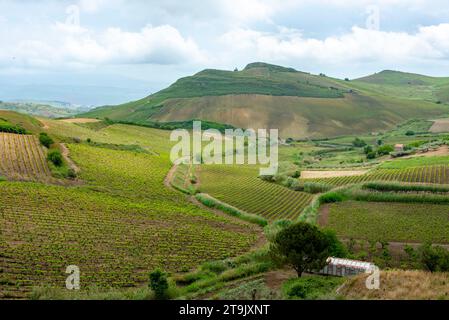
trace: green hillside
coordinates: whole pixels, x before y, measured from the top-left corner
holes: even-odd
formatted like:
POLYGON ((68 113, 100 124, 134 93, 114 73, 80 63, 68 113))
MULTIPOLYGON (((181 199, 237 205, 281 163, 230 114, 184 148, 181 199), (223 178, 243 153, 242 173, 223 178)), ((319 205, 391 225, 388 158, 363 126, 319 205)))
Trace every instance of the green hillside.
POLYGON ((200 119, 246 128, 279 128, 283 137, 304 138, 328 137, 349 134, 357 134, 384 131, 408 119, 417 118, 429 119, 449 114, 449 107, 443 102, 449 102, 449 95, 445 89, 449 84, 449 78, 433 78, 424 76, 388 71, 353 81, 345 81, 328 77, 324 75, 314 75, 278 66, 262 63, 252 63, 241 71, 204 70, 190 77, 182 78, 166 89, 140 100, 117 106, 102 107, 82 115, 83 117, 106 118, 137 123, 172 122, 200 119))

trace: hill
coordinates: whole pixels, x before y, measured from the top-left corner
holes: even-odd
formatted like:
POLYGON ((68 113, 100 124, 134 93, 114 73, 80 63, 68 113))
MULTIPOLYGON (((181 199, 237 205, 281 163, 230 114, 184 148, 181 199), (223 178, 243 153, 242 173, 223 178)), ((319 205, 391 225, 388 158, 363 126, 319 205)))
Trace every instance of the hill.
POLYGON ((4 102, 0 101, 0 109, 4 110, 8 110, 31 115, 47 117, 51 118, 70 117, 75 115, 78 113, 83 112, 83 109, 71 108, 61 105, 46 103, 24 101, 22 102, 4 102))
POLYGON ((391 72, 387 72, 353 81, 345 81, 328 77, 324 75, 314 75, 278 66, 262 63, 252 63, 241 71, 204 70, 190 77, 182 78, 166 89, 140 100, 117 106, 109 106, 98 108, 82 115, 83 117, 106 118, 137 123, 159 122, 171 122, 200 119, 246 128, 279 128, 283 137, 303 138, 308 137, 326 137, 350 134, 369 133, 390 129, 395 125, 411 118, 429 118, 442 116, 449 112, 449 107, 440 102, 449 97, 444 89, 449 83, 445 78, 435 78, 391 72), (429 94, 429 86, 435 89, 429 94), (410 88, 409 82, 417 84, 410 88))

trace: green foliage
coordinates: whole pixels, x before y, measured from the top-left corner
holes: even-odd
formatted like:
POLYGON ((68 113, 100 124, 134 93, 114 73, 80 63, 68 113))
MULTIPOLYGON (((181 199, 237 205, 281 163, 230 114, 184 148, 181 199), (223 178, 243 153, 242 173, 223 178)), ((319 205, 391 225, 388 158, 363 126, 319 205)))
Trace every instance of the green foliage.
POLYGON ((441 246, 433 246, 429 243, 422 245, 419 250, 421 258, 421 262, 425 268, 429 271, 434 272, 449 272, 449 251, 441 246))
POLYGON ((365 141, 357 137, 352 143, 354 147, 361 148, 365 147, 367 145, 365 141))
POLYGON ((261 217, 241 211, 236 208, 230 206, 218 201, 211 197, 207 195, 203 194, 197 194, 196 199, 208 207, 218 209, 233 216, 234 216, 246 221, 257 224, 263 227, 268 224, 267 220, 261 217))
POLYGON ((304 192, 315 194, 326 192, 333 188, 332 187, 332 186, 322 183, 311 182, 308 182, 304 183, 304 192))
POLYGON ((445 193, 449 192, 449 185, 423 184, 411 184, 379 182, 369 182, 364 184, 363 184, 362 188, 365 189, 374 190, 384 192, 390 192, 388 191, 397 192, 422 192, 441 193, 445 193))
POLYGON ((0 132, 3 132, 17 134, 26 134, 28 133, 27 130, 26 130, 19 125, 15 125, 11 124, 8 120, 0 118, 0 132))
POLYGON ((375 152, 371 151, 372 152, 367 153, 366 158, 367 156, 367 159, 371 160, 376 158, 377 154, 375 152))
POLYGON ((348 257, 349 252, 347 248, 344 243, 339 240, 335 231, 330 229, 324 229, 323 232, 327 238, 330 245, 329 252, 329 256, 333 257, 344 258, 348 257))
POLYGON ((390 145, 382 145, 377 149, 377 153, 380 157, 381 156, 387 155, 394 151, 394 147, 390 145))
POLYGON ((414 131, 410 130, 409 130, 404 134, 407 136, 414 136, 416 133, 414 131))
POLYGON ((329 255, 331 245, 328 237, 315 226, 304 222, 299 222, 289 226, 279 232, 270 246, 270 251, 275 261, 277 261, 282 264, 286 264, 292 267, 297 273, 300 278, 305 270, 319 270, 323 268, 329 255))
POLYGON ((50 148, 53 143, 54 145, 54 141, 50 136, 49 138, 48 134, 43 132, 44 133, 40 133, 39 138, 40 143, 47 148, 50 148))
POLYGON ((366 145, 364 148, 364 153, 367 155, 373 152, 373 147, 369 145, 366 145))
POLYGON ((283 284, 282 289, 284 295, 289 299, 303 299, 312 300, 317 299, 330 298, 335 297, 335 291, 340 285, 344 283, 345 279, 343 278, 332 277, 318 276, 309 276, 307 277, 293 279, 289 280, 283 284))
POLYGON ((158 269, 150 273, 149 278, 150 281, 149 286, 154 293, 157 300, 164 300, 168 298, 167 293, 169 286, 167 278, 167 275, 163 272, 158 269))
POLYGON ((56 149, 52 149, 48 151, 47 159, 50 161, 57 167, 61 167, 63 164, 63 157, 60 151, 56 149))
POLYGON ((319 200, 321 204, 341 202, 345 200, 345 198, 341 193, 335 192, 329 192, 325 194, 320 196, 319 200))

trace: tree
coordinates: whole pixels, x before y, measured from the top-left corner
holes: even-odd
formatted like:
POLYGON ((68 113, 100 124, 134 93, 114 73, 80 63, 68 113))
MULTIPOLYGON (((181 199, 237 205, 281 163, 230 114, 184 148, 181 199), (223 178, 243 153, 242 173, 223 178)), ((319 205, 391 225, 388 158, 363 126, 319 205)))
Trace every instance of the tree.
POLYGON ((366 156, 368 160, 371 160, 376 158, 376 153, 372 151, 368 153, 367 154, 366 156))
POLYGON ((158 269, 149 274, 150 279, 150 283, 149 286, 154 293, 157 300, 162 300, 166 299, 168 295, 167 291, 169 287, 167 277, 165 273, 158 269))
POLYGON ((415 132, 411 130, 409 130, 406 132, 406 136, 414 136, 415 134, 415 132))
POLYGON ((270 246, 270 252, 272 256, 277 262, 291 266, 297 273, 299 278, 306 270, 321 270, 326 264, 327 258, 329 257, 331 245, 328 236, 321 231, 315 226, 304 222, 300 222, 289 226, 279 232, 273 241, 270 246))
POLYGON ((369 154, 369 153, 373 152, 373 150, 372 146, 368 145, 364 147, 364 152, 365 154, 369 154))

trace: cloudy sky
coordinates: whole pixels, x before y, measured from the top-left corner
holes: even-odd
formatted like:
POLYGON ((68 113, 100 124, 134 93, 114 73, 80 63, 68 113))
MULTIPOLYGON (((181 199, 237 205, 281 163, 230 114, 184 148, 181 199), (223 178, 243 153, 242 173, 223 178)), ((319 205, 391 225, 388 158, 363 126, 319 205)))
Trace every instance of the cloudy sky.
POLYGON ((206 68, 235 69, 255 61, 264 61, 315 73, 323 72, 331 76, 354 78, 386 69, 402 70, 438 76, 449 75, 449 5, 446 0, 250 0, 173 0, 159 1, 137 0, 79 0, 67 1, 45 0, 0 0, 0 99, 28 98, 59 100, 85 104, 99 104, 116 103, 139 98, 165 87, 180 77, 190 75, 206 68))

